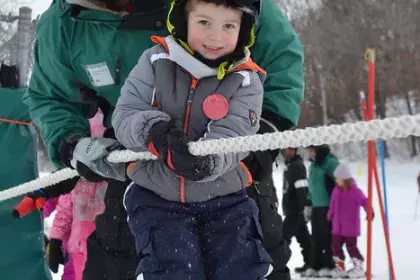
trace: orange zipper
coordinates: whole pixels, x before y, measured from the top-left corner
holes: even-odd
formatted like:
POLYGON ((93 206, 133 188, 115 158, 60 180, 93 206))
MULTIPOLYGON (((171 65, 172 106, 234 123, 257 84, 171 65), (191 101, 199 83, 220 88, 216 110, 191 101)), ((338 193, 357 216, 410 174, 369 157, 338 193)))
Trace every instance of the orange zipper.
POLYGON ((192 77, 191 83, 190 85, 187 103, 186 111, 184 121, 184 133, 187 133, 188 129, 189 122, 191 111, 192 102, 194 93, 197 85, 198 84, 198 80, 194 77, 192 77))
MULTIPOLYGON (((188 97, 186 110, 184 120, 184 127, 183 129, 185 134, 187 134, 188 130, 189 123, 191 111, 192 102, 194 93, 195 92, 198 81, 195 77, 191 76, 192 80, 190 85, 188 97)), ((179 177, 180 181, 180 201, 181 203, 185 203, 185 178, 181 177, 179 177)))

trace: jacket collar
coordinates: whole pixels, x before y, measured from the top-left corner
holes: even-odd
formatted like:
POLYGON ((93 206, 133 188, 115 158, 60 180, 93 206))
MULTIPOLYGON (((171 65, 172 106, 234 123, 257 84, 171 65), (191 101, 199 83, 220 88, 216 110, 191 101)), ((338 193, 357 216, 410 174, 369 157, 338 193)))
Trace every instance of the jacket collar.
POLYGON ((294 157, 289 160, 285 161, 286 164, 288 164, 292 162, 300 160, 301 161, 303 160, 301 156, 297 154, 294 156, 294 157))
POLYGON ((190 54, 181 46, 174 40, 172 36, 168 36, 164 38, 168 48, 168 52, 171 60, 182 67, 190 73, 196 78, 199 79, 203 78, 217 75, 217 68, 211 68, 194 57, 190 54))
MULTIPOLYGON (((188 52, 180 45, 176 41, 171 35, 164 38, 159 37, 155 38, 156 41, 162 44, 165 49, 169 53, 170 59, 182 67, 194 76, 195 78, 200 79, 206 77, 217 76, 218 68, 212 68, 208 66, 193 56, 188 52)), ((246 56, 241 60, 235 63, 233 69, 230 71, 251 70, 259 70, 264 71, 255 64, 250 58, 250 52, 246 49, 246 56)))

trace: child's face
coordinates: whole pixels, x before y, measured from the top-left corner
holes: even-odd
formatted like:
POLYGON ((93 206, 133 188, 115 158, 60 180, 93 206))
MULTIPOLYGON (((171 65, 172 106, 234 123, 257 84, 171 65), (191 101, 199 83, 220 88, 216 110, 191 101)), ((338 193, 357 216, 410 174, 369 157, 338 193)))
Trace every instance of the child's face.
POLYGON ((310 150, 309 148, 308 153, 310 159, 315 159, 316 155, 315 151, 311 149, 310 150))
POLYGON ((197 1, 193 1, 191 9, 188 15, 188 44, 191 49, 199 53, 206 59, 215 60, 234 51, 237 44, 240 28, 242 15, 242 11, 237 9, 229 8, 223 5, 214 5, 216 4, 197 1))
POLYGON ((341 178, 336 178, 336 182, 338 186, 343 187, 344 187, 344 180, 341 178))

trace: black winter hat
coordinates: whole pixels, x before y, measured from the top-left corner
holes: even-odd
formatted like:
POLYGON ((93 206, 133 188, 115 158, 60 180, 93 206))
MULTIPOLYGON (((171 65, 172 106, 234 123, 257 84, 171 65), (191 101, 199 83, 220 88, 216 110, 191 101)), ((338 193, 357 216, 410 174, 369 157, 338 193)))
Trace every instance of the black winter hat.
POLYGON ((326 156, 330 154, 331 152, 329 145, 325 144, 317 146, 312 145, 308 147, 308 149, 313 150, 316 154, 315 163, 320 164, 322 164, 326 157, 326 156))

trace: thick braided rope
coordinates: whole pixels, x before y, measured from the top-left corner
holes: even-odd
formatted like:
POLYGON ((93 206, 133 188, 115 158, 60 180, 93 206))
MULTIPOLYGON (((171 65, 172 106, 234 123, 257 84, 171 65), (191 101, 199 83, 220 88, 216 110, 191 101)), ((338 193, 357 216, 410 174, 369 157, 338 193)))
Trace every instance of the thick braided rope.
POLYGON ((51 186, 60 182, 74 177, 79 174, 74 170, 69 168, 65 168, 55 172, 47 176, 42 177, 32 181, 28 182, 12 188, 10 188, 0 192, 0 202, 4 200, 19 196, 39 189, 43 187, 51 186))
POLYGON ((259 135, 226 139, 222 139, 194 142, 189 144, 189 149, 192 154, 200 155, 246 151, 254 151, 275 149, 291 147, 306 147, 312 145, 331 144, 335 143, 358 142, 378 139, 405 138, 411 135, 420 136, 420 114, 412 116, 405 116, 380 120, 374 120, 367 122, 345 123, 341 125, 334 125, 315 128, 310 128, 259 135))
MULTIPOLYGON (((237 152, 266 150, 293 147, 327 144, 365 141, 378 139, 405 138, 411 135, 416 136, 420 136, 420 114, 410 116, 404 116, 366 122, 347 123, 340 125, 334 125, 315 128, 310 128, 243 137, 200 141, 189 143, 189 149, 192 154, 196 155, 219 154, 237 152)), ((74 170, 67 168, 49 175, 0 192, 0 201, 21 195, 41 188, 50 186, 64 180, 78 175, 74 170)), ((125 162, 141 160, 153 160, 157 158, 149 152, 136 153, 127 150, 112 152, 108 157, 108 161, 113 162, 125 162)))

